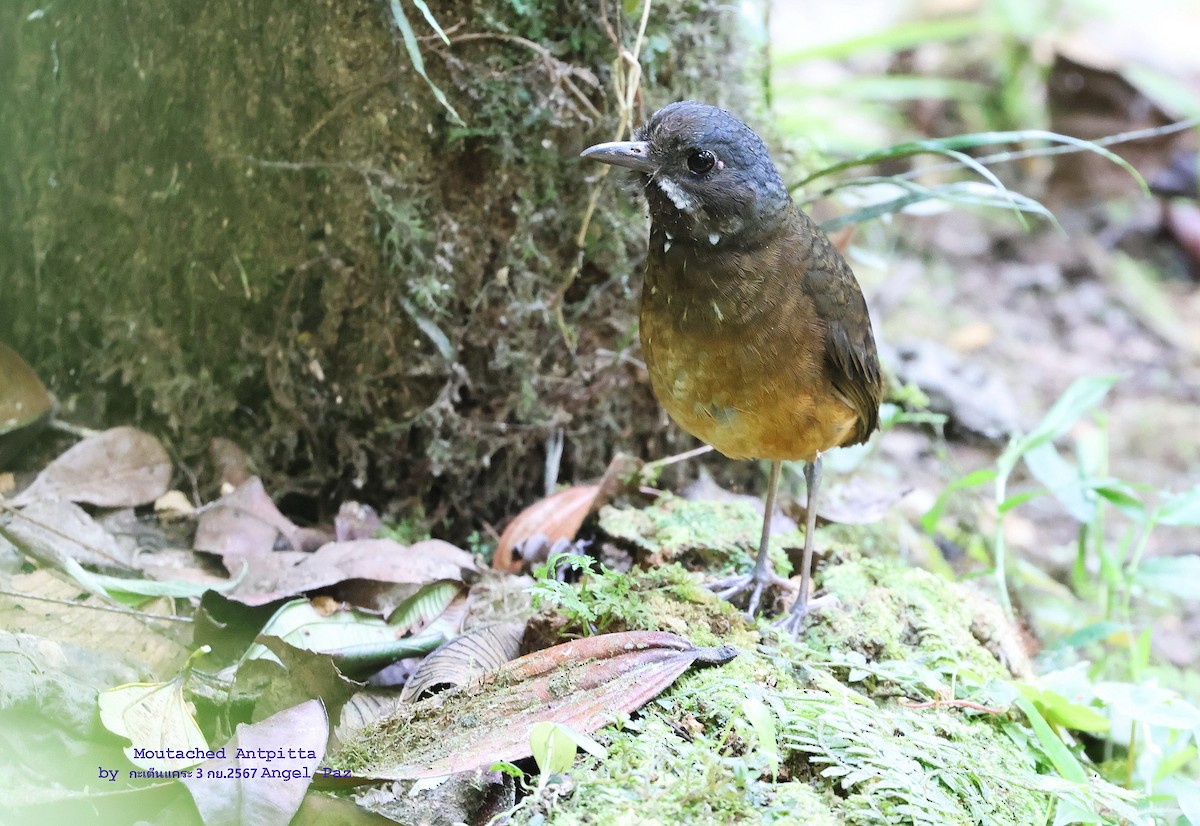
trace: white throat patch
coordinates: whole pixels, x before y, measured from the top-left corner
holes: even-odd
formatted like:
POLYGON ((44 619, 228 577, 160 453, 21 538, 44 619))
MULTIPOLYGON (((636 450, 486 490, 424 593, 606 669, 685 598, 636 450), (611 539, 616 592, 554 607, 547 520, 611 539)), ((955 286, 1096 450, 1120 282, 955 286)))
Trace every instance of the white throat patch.
POLYGON ((690 213, 694 211, 696 203, 692 197, 677 184, 668 178, 655 176, 654 182, 680 212, 690 213))

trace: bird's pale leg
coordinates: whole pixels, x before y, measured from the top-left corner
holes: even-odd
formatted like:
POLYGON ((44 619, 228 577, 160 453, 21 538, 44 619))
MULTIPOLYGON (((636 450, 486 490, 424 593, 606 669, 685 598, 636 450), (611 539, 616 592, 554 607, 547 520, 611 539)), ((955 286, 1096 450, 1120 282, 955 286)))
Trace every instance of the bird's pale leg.
POLYGON ((779 622, 779 626, 793 635, 797 635, 809 610, 809 597, 814 536, 817 511, 816 502, 821 476, 821 467, 820 456, 805 464, 805 473, 807 493, 805 542, 802 561, 800 591, 789 615, 779 622))
POLYGON ((771 524, 781 472, 782 462, 777 460, 773 462, 765 505, 764 518, 758 554, 752 573, 718 580, 709 585, 720 598, 729 600, 742 593, 749 591, 750 595, 747 605, 747 615, 752 618, 757 610, 763 592, 768 584, 781 584, 785 582, 773 573, 768 554, 771 524))

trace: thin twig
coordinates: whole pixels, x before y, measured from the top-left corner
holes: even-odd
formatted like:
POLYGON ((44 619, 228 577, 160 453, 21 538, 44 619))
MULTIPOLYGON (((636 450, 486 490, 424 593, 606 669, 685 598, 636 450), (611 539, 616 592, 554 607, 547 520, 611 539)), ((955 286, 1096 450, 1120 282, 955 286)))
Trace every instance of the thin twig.
POLYGON ((0 588, 0 594, 21 599, 27 599, 74 607, 133 616, 141 619, 164 620, 185 623, 194 623, 194 618, 170 614, 166 615, 156 614, 118 607, 90 604, 74 600, 67 600, 19 592, 0 588))
MULTIPOLYGON (((605 27, 618 49, 618 57, 614 65, 613 79, 615 92, 620 109, 617 128, 613 140, 621 140, 632 126, 634 103, 640 92, 641 71, 640 52, 643 46, 653 0, 644 0, 639 26, 632 51, 620 48, 618 39, 604 14, 605 27), (624 64, 629 66, 628 76, 623 69, 624 64)), ((576 239, 577 254, 575 262, 555 293, 552 302, 555 318, 565 343, 574 352, 574 346, 562 310, 566 294, 582 270, 586 236, 599 199, 601 185, 612 168, 604 164, 593 180, 592 187, 576 239)))
POLYGON ((939 699, 931 701, 915 703, 902 700, 899 704, 910 709, 919 709, 935 707, 958 707, 971 709, 995 715, 1005 714, 1007 710, 994 708, 970 701, 953 699, 939 699))
POLYGON ((55 417, 47 423, 50 428, 66 434, 74 436, 81 439, 91 438, 98 435, 103 431, 72 424, 55 417))

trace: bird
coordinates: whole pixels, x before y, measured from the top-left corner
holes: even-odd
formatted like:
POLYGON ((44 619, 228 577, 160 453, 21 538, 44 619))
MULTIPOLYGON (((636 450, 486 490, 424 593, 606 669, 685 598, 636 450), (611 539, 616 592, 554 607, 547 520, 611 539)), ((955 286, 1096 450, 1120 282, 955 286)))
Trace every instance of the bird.
POLYGON ((635 171, 649 207, 650 229, 639 313, 640 343, 652 388, 661 405, 681 428, 731 459, 770 460, 771 466, 761 535, 753 571, 709 584, 721 597, 732 601, 747 593, 747 616, 754 617, 765 589, 784 582, 773 570, 767 552, 783 461, 804 460, 807 489, 806 527, 798 598, 779 625, 797 636, 807 616, 822 453, 835 447, 864 443, 877 428, 884 387, 866 299, 846 259, 814 220, 795 204, 761 137, 726 109, 686 99, 661 108, 629 140, 600 143, 583 150, 581 157, 635 171))

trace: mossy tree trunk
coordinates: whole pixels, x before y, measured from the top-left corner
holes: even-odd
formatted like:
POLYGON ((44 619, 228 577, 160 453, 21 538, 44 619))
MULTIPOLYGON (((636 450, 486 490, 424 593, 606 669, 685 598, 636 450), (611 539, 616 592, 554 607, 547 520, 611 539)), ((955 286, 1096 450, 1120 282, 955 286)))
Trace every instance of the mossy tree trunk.
MULTIPOLYGON (((576 161, 589 141, 611 139, 616 121, 611 76, 619 42, 628 49, 635 38, 638 4, 499 0, 453 0, 434 10, 453 43, 443 44, 409 0, 397 0, 417 34, 426 68, 464 121, 457 125, 414 69, 397 29, 391 0, 106 2, 18 0, 0 7, 0 337, 14 343, 63 399, 68 417, 90 424, 138 421, 173 440, 179 455, 194 464, 211 436, 231 436, 247 447, 274 489, 322 506, 350 494, 405 514, 421 507, 450 534, 501 517, 541 491, 545 444, 560 427, 566 433, 563 478, 598 474, 614 448, 655 452, 662 421, 632 362, 635 279, 644 227, 638 204, 609 183, 587 237, 582 272, 566 287, 595 170, 576 161)), ((710 0, 654 2, 644 49, 643 108, 688 95, 722 103, 738 85, 737 13, 710 0)))

